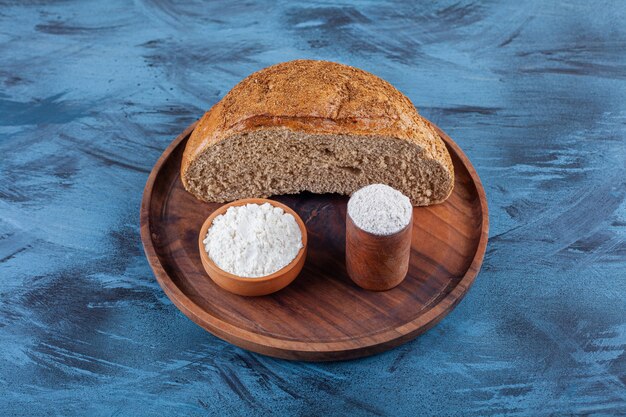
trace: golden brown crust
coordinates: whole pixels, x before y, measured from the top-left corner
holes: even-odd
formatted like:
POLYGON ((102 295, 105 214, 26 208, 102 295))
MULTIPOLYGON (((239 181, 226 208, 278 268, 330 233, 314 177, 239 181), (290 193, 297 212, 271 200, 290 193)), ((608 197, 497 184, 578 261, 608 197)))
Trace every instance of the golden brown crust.
POLYGON ((187 186, 184 174, 192 161, 206 149, 236 133, 243 133, 271 127, 283 127, 311 134, 324 134, 378 136, 388 136, 410 141, 421 148, 425 159, 432 159, 441 163, 453 178, 452 162, 443 142, 426 119, 422 118, 408 98, 386 81, 360 69, 328 61, 296 60, 268 67, 250 75, 239 83, 202 117, 188 142, 182 159, 181 174, 183 184, 187 186))

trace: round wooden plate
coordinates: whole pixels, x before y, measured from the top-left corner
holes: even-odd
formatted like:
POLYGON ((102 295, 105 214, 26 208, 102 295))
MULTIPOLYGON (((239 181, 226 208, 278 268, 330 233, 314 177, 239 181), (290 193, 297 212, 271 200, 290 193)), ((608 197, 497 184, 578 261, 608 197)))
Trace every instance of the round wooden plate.
POLYGON ((171 300, 184 314, 211 333, 242 348, 280 358, 317 361, 350 359, 370 355, 400 345, 432 327, 454 308, 465 294, 479 271, 486 248, 488 233, 488 213, 485 193, 477 173, 461 150, 444 132, 439 131, 451 154, 455 170, 454 192, 444 204, 414 208, 412 251, 408 275, 400 285, 386 292, 370 292, 357 287, 347 276, 345 264, 345 226, 347 197, 333 194, 318 195, 309 193, 271 197, 295 209, 306 223, 309 239, 308 254, 303 270, 293 283, 277 293, 260 297, 243 297, 223 291, 206 275, 201 262, 197 241, 199 229, 208 215, 221 205, 201 202, 185 191, 179 177, 181 157, 194 123, 173 141, 156 163, 145 186, 141 209, 141 236, 147 257, 160 285, 171 300))

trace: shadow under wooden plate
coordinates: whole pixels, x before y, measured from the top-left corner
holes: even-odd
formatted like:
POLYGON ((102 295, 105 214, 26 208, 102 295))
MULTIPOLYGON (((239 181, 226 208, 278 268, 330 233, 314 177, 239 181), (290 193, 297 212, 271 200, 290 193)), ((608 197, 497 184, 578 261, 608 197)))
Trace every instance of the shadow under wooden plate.
POLYGON ((213 334, 242 348, 280 358, 317 361, 350 359, 370 355, 400 345, 432 327, 457 305, 473 282, 482 264, 488 238, 488 213, 485 193, 479 178, 468 159, 451 139, 437 127, 451 154, 455 170, 454 192, 444 204, 414 208, 411 256, 408 275, 402 283, 389 291, 374 292, 361 289, 349 279, 345 265, 345 229, 347 196, 308 193, 271 197, 294 209, 306 223, 309 241, 307 259, 301 274, 289 286, 274 294, 250 298, 231 294, 217 286, 204 271, 198 249, 198 232, 205 219, 221 205, 201 202, 185 191, 179 177, 181 157, 194 123, 173 141, 157 162, 145 186, 141 209, 141 236, 147 257, 161 287, 177 307, 192 320, 213 334))

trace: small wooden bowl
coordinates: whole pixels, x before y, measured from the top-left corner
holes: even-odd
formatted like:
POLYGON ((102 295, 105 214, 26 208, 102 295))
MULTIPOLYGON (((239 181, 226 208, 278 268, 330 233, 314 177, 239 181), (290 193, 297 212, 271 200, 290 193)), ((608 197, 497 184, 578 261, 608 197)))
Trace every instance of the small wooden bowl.
POLYGON ((307 250, 307 233, 305 225, 297 213, 288 206, 273 200, 256 198, 249 198, 235 201, 224 205, 213 212, 205 221, 200 230, 198 242, 201 260, 204 268, 211 279, 222 288, 232 293, 245 296, 259 296, 273 293, 282 289, 291 283, 301 271, 305 262, 307 250), (256 278, 245 278, 227 272, 219 268, 208 255, 203 242, 214 219, 218 216, 225 213, 230 207, 251 204, 263 204, 268 203, 275 207, 279 207, 294 217, 300 229, 302 237, 302 247, 294 259, 287 265, 281 269, 267 276, 256 278))

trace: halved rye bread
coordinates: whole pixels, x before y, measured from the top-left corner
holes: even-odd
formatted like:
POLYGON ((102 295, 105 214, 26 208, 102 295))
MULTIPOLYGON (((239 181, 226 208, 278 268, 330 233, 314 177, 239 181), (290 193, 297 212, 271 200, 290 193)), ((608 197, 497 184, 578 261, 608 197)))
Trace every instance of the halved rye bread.
POLYGON ((326 61, 296 60, 268 67, 245 78, 203 116, 190 137, 182 158, 181 177, 184 187, 199 199, 211 202, 226 202, 238 199, 302 192, 350 194, 363 186, 374 183, 388 184, 406 194, 414 205, 427 205, 442 202, 451 194, 454 181, 453 166, 445 145, 428 121, 419 115, 410 100, 387 82, 361 69, 326 61))

